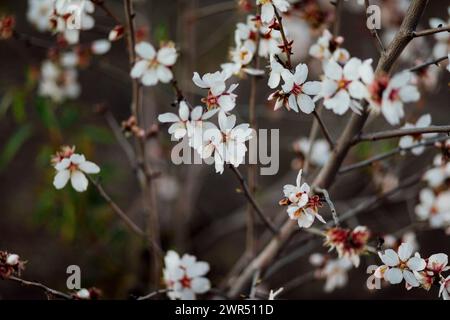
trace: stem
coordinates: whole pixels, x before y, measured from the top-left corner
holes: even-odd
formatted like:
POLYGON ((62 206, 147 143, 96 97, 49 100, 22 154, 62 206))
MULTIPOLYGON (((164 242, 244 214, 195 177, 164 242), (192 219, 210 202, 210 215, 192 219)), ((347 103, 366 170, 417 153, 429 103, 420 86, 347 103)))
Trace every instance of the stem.
POLYGON ((47 293, 47 294, 67 300, 72 300, 73 298, 72 296, 67 294, 50 288, 40 283, 31 281, 24 280, 20 278, 13 276, 10 277, 6 279, 17 282, 25 286, 35 287, 40 289, 47 293))
POLYGON ((100 8, 110 17, 114 20, 117 25, 122 25, 121 21, 117 18, 117 17, 106 5, 104 0, 92 0, 92 2, 100 8))
POLYGON ((232 165, 230 163, 229 167, 235 174, 239 181, 242 187, 244 193, 249 202, 252 206, 255 211, 264 223, 269 230, 275 235, 279 233, 277 229, 269 219, 265 216, 261 210, 253 197, 245 180, 239 170, 232 165))
POLYGON ((434 60, 421 64, 409 69, 410 72, 416 72, 433 65, 439 66, 439 63, 448 59, 448 56, 443 56, 445 57, 438 58, 434 60))
POLYGON ((136 298, 136 300, 140 300, 138 301, 144 300, 148 300, 160 294, 166 293, 172 291, 171 289, 159 289, 161 290, 157 290, 148 294, 147 295, 136 298))
POLYGON ((273 6, 274 12, 279 25, 280 31, 280 35, 281 33, 284 48, 286 52, 287 61, 287 65, 288 69, 292 69, 291 58, 291 46, 288 41, 285 32, 282 22, 282 18, 277 9, 273 4, 273 6))
POLYGON ((331 137, 329 132, 326 127, 325 124, 316 110, 315 111, 314 109, 313 114, 319 125, 321 129, 323 134, 327 141, 329 145, 331 150, 334 149, 334 143, 331 137))
MULTIPOLYGON (((380 54, 384 54, 386 50, 376 28, 372 28, 374 29, 369 29, 370 32, 375 41, 375 44, 380 54)), ((370 6, 370 2, 369 0, 365 0, 366 14, 366 18, 369 19, 370 17, 367 11, 368 7, 370 6)))
POLYGON ((396 129, 373 133, 358 135, 360 136, 353 140, 353 145, 363 141, 375 141, 385 139, 396 138, 408 135, 415 135, 429 133, 450 133, 450 124, 445 126, 432 126, 420 128, 396 129))
POLYGON ((411 36, 414 38, 419 37, 431 35, 442 32, 449 32, 450 30, 450 25, 445 25, 447 26, 442 26, 437 28, 433 28, 420 31, 415 31, 411 32, 411 36))
POLYGON ((328 191, 325 189, 321 189, 323 188, 316 187, 315 190, 323 195, 329 207, 332 214, 333 219, 336 226, 339 227, 339 219, 334 205, 330 198, 328 191))

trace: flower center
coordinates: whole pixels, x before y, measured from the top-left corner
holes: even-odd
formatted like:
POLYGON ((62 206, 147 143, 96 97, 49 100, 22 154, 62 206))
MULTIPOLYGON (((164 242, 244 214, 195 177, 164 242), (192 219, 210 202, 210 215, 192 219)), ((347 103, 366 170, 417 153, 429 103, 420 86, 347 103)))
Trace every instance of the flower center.
POLYGON ((292 94, 297 95, 301 94, 302 92, 302 87, 299 85, 295 83, 294 84, 294 85, 291 91, 292 94))
POLYGON ((191 279, 189 278, 185 275, 180 281, 180 282, 184 289, 185 288, 191 288, 191 279))
POLYGON ((398 100, 399 98, 399 89, 394 89, 390 92, 389 97, 389 99, 392 101, 398 100))
POLYGON ((339 80, 338 83, 338 88, 341 89, 346 89, 351 82, 350 80, 347 80, 343 78, 344 79, 339 80))

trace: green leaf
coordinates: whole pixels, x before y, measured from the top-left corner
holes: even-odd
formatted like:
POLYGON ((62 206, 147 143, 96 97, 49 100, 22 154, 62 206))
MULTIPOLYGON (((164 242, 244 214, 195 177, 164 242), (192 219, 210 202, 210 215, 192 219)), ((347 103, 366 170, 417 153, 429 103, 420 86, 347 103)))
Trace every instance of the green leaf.
POLYGON ((168 34, 168 30, 166 25, 164 24, 160 24, 156 26, 154 33, 154 38, 156 41, 157 42, 166 41, 169 39, 168 34))
POLYGON ((26 116, 25 108, 26 100, 26 96, 25 92, 21 90, 17 90, 13 95, 12 108, 13 115, 16 121, 16 122, 21 123, 25 120, 26 116))
POLYGON ((39 116, 45 127, 49 129, 58 127, 58 122, 54 112, 51 106, 45 98, 39 97, 37 98, 36 99, 36 109, 39 116))
POLYGON ((4 170, 20 149, 27 139, 29 139, 32 134, 32 126, 29 124, 21 126, 17 129, 7 142, 5 146, 1 151, 0 158, 0 171, 4 170))

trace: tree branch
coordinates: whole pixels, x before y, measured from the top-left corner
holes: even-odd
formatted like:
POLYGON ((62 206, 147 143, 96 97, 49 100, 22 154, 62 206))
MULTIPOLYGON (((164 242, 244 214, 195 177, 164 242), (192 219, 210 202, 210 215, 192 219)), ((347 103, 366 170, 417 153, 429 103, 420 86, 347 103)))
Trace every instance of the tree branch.
POLYGON ((420 128, 414 128, 400 129, 390 130, 379 132, 366 134, 362 134, 355 138, 352 143, 355 144, 365 141, 374 141, 393 138, 396 138, 409 135, 415 135, 429 133, 450 133, 450 124, 445 126, 432 126, 420 128))
POLYGON ((329 132, 326 127, 325 124, 316 110, 315 111, 314 109, 313 114, 319 125, 323 134, 329 145, 331 150, 335 149, 334 148, 334 143, 329 132))
POLYGON ((421 70, 430 66, 433 65, 439 66, 439 63, 448 59, 448 56, 443 56, 445 57, 438 58, 422 64, 416 66, 409 69, 408 70, 408 71, 413 72, 421 71, 421 70))
POLYGON ((72 300, 73 298, 72 296, 67 294, 50 288, 40 283, 31 281, 24 280, 20 278, 13 276, 10 277, 6 279, 12 281, 17 282, 25 286, 34 287, 41 289, 49 295, 67 300, 72 300))
POLYGON ((450 30, 450 25, 445 25, 447 26, 442 26, 437 28, 433 28, 420 31, 412 31, 410 36, 414 38, 419 37, 431 35, 442 32, 449 32, 450 30))

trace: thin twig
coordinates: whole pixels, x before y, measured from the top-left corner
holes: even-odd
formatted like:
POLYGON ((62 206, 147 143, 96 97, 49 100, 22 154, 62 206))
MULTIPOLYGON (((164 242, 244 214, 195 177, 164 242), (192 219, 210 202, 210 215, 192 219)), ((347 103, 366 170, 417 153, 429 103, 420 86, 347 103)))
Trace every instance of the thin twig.
POLYGON ((314 190, 322 194, 323 194, 324 198, 328 205, 332 214, 332 216, 336 226, 339 226, 339 219, 334 205, 330 198, 328 191, 325 189, 324 189, 317 187, 316 186, 314 190))
POLYGON ((442 32, 449 32, 450 30, 450 25, 447 25, 436 28, 432 28, 420 31, 415 31, 411 32, 411 37, 415 38, 418 37, 426 36, 431 35, 442 32))
POLYGON ((353 140, 353 144, 365 141, 375 141, 385 139, 396 138, 409 135, 414 135, 430 133, 450 133, 450 124, 445 126, 435 126, 398 129, 366 134, 360 134, 357 138, 353 140))
POLYGON ((104 189, 102 185, 97 181, 93 178, 88 175, 88 177, 91 182, 97 189, 99 193, 109 205, 121 220, 134 232, 138 235, 140 236, 144 236, 145 235, 144 231, 131 220, 128 216, 111 198, 104 189))
POLYGON ((41 283, 30 281, 25 280, 14 276, 12 276, 6 279, 17 282, 25 286, 35 287, 40 289, 44 291, 48 294, 57 297, 67 300, 72 300, 73 298, 71 295, 52 289, 41 283))
POLYGON ((260 270, 256 270, 254 275, 253 278, 250 292, 249 297, 250 300, 254 300, 256 295, 256 290, 260 282, 260 270))
POLYGON ((431 146, 438 142, 447 140, 450 137, 446 136, 442 136, 431 140, 424 141, 405 148, 398 147, 394 149, 389 151, 359 162, 343 167, 339 170, 339 174, 347 173, 348 172, 371 165, 376 162, 386 159, 399 153, 404 151, 408 151, 421 146, 431 146))
POLYGON ((167 292, 173 291, 170 289, 161 289, 152 292, 144 296, 138 297, 135 299, 140 301, 145 300, 149 300, 154 297, 160 294, 169 293, 167 292))
POLYGON ((278 234, 278 230, 277 229, 273 224, 264 214, 261 210, 253 197, 243 176, 237 168, 230 164, 229 167, 235 174, 239 181, 242 187, 244 193, 246 197, 250 203, 253 207, 255 211, 266 226, 274 235, 278 234))
POLYGON ((439 63, 448 59, 448 56, 444 56, 424 63, 408 69, 408 71, 412 72, 416 72, 428 67, 432 65, 435 65, 439 67, 439 63))
POLYGON ((330 134, 325 125, 325 124, 315 109, 313 112, 313 114, 319 125, 323 134, 327 141, 329 145, 331 150, 335 149, 334 148, 334 144, 333 140, 330 135, 330 134))
POLYGON ((117 25, 122 25, 121 21, 117 18, 117 17, 106 5, 104 0, 92 0, 92 2, 105 12, 108 16, 112 18, 117 25))

